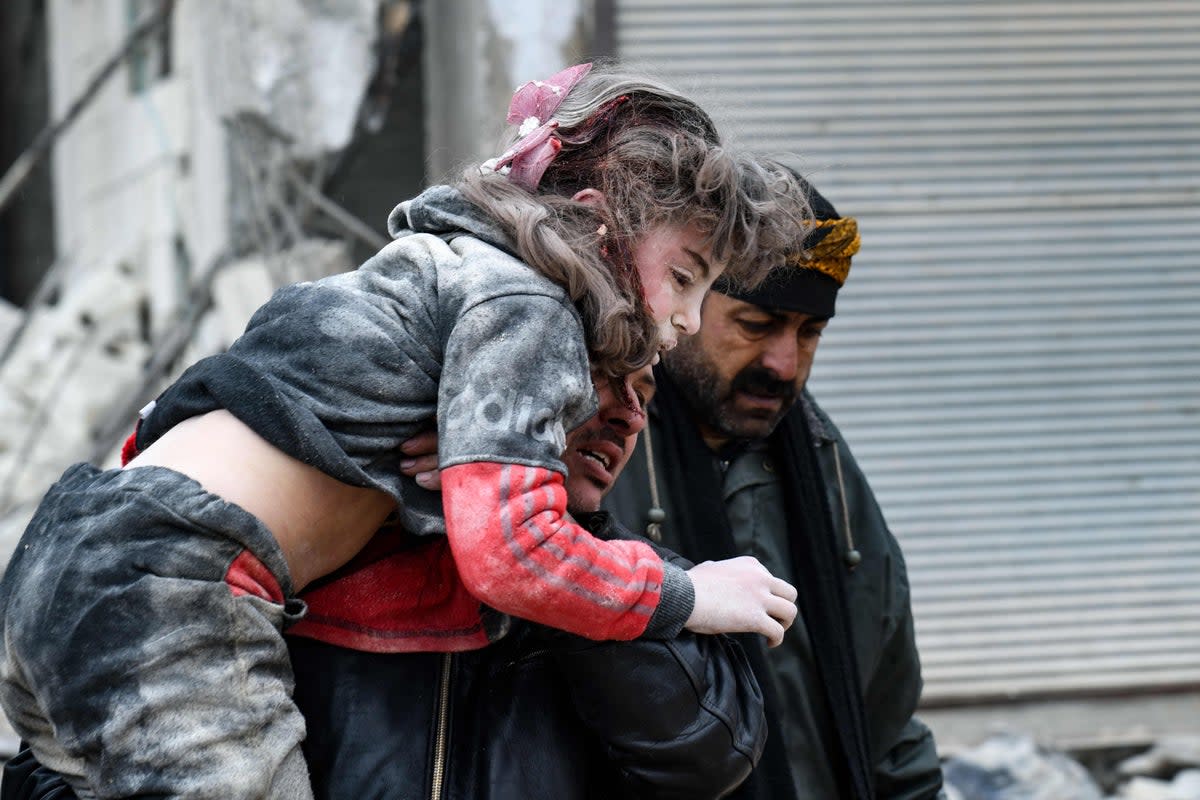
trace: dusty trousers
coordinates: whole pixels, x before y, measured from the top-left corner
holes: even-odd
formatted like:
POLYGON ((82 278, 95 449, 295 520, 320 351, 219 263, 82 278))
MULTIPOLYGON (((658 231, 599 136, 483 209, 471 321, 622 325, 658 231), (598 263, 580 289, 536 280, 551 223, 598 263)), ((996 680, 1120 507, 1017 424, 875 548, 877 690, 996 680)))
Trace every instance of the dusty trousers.
POLYGON ((254 516, 210 493, 188 477, 160 466, 104 471, 82 463, 69 469, 46 495, 22 538, 0 586, 3 635, 0 657, 0 705, 42 763, 64 775, 80 797, 259 798, 303 800, 312 796, 300 747, 305 724, 292 700, 293 676, 281 628, 303 613, 303 604, 294 598, 287 566, 272 535, 254 516))

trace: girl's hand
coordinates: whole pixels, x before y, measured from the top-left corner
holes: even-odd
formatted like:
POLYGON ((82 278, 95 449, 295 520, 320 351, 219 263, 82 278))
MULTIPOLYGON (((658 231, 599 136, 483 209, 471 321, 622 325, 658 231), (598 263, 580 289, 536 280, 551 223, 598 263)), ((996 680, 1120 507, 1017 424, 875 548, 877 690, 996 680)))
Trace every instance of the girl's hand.
POLYGON ((770 647, 778 646, 795 619, 797 591, 791 584, 774 576, 753 556, 741 556, 717 562, 709 561, 697 565, 688 571, 695 589, 695 607, 685 626, 694 633, 708 634, 753 632, 765 635, 770 647))

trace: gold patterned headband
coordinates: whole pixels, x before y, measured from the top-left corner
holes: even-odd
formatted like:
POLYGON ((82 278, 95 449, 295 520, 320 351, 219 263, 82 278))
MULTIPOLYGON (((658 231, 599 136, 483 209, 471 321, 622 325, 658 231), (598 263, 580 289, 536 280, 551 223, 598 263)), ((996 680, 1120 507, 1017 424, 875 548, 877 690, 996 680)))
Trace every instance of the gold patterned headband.
POLYGON ((852 217, 818 221, 809 235, 811 237, 815 231, 826 230, 825 235, 813 245, 787 259, 787 265, 806 269, 814 269, 834 279, 840 287, 844 285, 849 273, 852 257, 859 251, 861 242, 856 219, 852 217))

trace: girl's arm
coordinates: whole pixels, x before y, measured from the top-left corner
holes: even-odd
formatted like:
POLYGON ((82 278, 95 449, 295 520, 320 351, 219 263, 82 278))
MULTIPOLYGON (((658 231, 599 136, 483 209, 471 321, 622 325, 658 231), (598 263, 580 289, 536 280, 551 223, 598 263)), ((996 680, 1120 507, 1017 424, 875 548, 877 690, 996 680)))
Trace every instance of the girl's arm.
POLYGON ((796 588, 772 575, 755 559, 748 556, 697 565, 686 571, 663 560, 650 545, 639 541, 597 539, 568 516, 562 475, 548 470, 507 464, 474 463, 443 469, 442 479, 449 539, 459 573, 467 589, 477 598, 500 611, 593 639, 673 638, 684 628, 697 633, 758 633, 767 637, 769 646, 778 645, 796 615, 796 588))
POLYGON ((462 581, 473 595, 497 610, 594 639, 627 640, 640 637, 671 638, 681 630, 693 610, 692 582, 680 568, 666 564, 648 544, 632 541, 601 541, 568 517, 563 475, 544 468, 500 463, 478 462, 448 467, 442 471, 443 496, 449 540, 462 581))

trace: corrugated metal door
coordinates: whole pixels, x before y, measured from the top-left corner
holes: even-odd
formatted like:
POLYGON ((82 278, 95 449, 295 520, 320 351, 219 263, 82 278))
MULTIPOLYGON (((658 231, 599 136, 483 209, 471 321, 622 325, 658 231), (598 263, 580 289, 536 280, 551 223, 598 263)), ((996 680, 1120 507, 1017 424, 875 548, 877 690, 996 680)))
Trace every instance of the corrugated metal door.
POLYGON ((860 219, 864 245, 821 353, 812 384, 856 449, 908 557, 929 705, 1005 697, 1159 689, 1200 683, 1200 2, 1111 2, 743 2, 623 0, 617 8, 620 55, 653 61, 677 82, 712 86, 711 97, 759 149, 796 153, 839 209, 860 219))

